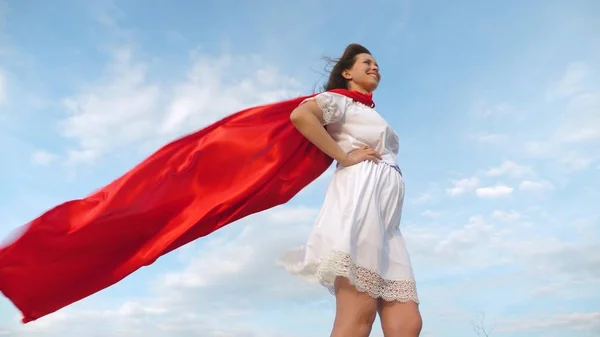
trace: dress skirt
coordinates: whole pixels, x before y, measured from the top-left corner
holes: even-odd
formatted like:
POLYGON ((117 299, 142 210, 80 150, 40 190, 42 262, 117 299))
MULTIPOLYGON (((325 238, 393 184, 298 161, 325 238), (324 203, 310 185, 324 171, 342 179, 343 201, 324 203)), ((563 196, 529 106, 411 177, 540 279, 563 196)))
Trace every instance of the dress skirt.
POLYGON ((400 172, 395 166, 382 162, 378 164, 366 161, 352 166, 337 169, 328 188, 324 202, 305 246, 285 253, 278 263, 290 272, 321 283, 333 294, 335 278, 339 276, 346 277, 356 289, 375 298, 381 298, 386 301, 419 302, 411 263, 404 239, 399 228, 405 191, 404 181, 400 172))

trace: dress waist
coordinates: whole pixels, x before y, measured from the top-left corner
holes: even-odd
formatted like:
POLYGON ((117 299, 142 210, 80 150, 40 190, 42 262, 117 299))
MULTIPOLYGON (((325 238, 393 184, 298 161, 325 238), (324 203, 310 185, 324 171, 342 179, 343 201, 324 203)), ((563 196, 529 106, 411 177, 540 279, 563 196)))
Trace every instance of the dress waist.
POLYGON ((402 172, 397 163, 396 164, 395 156, 394 156, 391 154, 387 153, 382 155, 382 159, 380 160, 380 164, 384 164, 389 166, 393 168, 402 176, 402 172))
MULTIPOLYGON (((390 155, 384 154, 379 162, 379 164, 381 164, 389 166, 395 170, 402 176, 402 172, 392 155, 390 155)), ((339 169, 341 167, 339 163, 337 163, 335 167, 339 169)))
POLYGON ((391 163, 386 161, 380 161, 380 164, 388 165, 389 166, 396 170, 400 175, 401 176, 402 176, 402 172, 398 165, 394 162, 395 163, 391 163))

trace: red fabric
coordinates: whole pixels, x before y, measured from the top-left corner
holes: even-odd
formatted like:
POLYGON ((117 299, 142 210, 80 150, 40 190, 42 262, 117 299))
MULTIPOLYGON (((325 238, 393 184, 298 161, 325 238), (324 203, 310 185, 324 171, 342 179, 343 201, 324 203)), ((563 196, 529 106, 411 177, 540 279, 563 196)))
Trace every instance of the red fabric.
MULTIPOLYGON (((333 161, 298 132, 289 120, 289 115, 307 96, 241 111, 201 130, 166 145, 124 175, 88 197, 63 203, 30 222, 18 238, 0 250, 0 290, 23 314, 23 324, 38 319, 114 284, 141 267, 151 264, 162 255, 248 215, 265 210, 286 202, 325 171, 333 161)), ((365 104, 374 106, 370 96, 351 91, 334 90, 365 104)))

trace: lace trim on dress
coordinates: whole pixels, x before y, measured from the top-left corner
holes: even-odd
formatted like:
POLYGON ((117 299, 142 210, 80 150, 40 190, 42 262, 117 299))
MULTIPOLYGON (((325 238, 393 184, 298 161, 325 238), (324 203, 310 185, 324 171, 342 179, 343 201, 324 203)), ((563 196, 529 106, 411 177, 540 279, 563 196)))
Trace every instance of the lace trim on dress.
POLYGON ((335 294, 334 283, 336 276, 346 277, 355 288, 359 291, 367 294, 374 298, 381 298, 386 301, 412 302, 419 303, 415 280, 411 279, 399 280, 388 280, 384 279, 377 273, 373 271, 359 266, 354 263, 349 255, 340 251, 333 251, 329 256, 315 263, 312 267, 316 269, 316 276, 319 282, 329 290, 333 294, 335 294))
POLYGON ((334 99, 331 95, 327 95, 321 94, 316 97, 316 102, 318 106, 322 111, 323 119, 325 124, 329 124, 333 119, 335 115, 338 110, 338 107, 334 99))
POLYGON ((364 107, 371 109, 373 109, 373 110, 375 109, 371 106, 369 106, 361 102, 353 100, 352 99, 348 105, 349 106, 356 105, 364 107))

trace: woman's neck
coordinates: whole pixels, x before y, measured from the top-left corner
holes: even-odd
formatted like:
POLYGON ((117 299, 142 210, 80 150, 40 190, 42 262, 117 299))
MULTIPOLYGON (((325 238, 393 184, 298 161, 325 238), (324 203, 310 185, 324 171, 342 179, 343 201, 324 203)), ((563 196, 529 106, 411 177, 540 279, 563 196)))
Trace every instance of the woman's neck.
POLYGON ((349 82, 348 89, 349 90, 355 91, 359 92, 363 94, 370 95, 371 93, 371 92, 352 82, 349 82))

